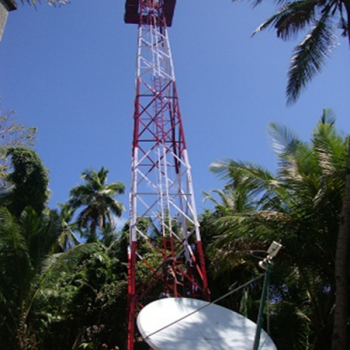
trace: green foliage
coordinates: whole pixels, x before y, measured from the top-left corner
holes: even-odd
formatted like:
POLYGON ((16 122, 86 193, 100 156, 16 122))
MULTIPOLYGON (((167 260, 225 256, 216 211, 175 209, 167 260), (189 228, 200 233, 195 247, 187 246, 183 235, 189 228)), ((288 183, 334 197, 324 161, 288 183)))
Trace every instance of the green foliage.
POLYGON ((26 349, 36 345, 35 332, 31 319, 33 305, 46 280, 52 266, 52 260, 48 260, 52 247, 56 242, 60 232, 60 226, 57 214, 48 211, 40 215, 30 208, 24 210, 20 218, 16 218, 5 208, 0 208, 0 262, 2 269, 0 277, 0 341, 4 348, 13 349, 26 349))
POLYGON ((62 204, 60 214, 46 208, 48 179, 47 172, 35 152, 23 147, 17 147, 6 150, 11 157, 13 170, 6 178, 12 186, 2 194, 0 212, 0 263, 2 271, 0 275, 0 342, 2 348, 14 350, 54 349, 58 350, 87 348, 98 349, 101 343, 121 344, 125 341, 126 319, 126 299, 127 291, 126 264, 120 262, 117 256, 121 256, 121 241, 116 233, 111 230, 112 224, 111 210, 116 215, 120 215, 123 207, 118 201, 111 202, 114 194, 124 192, 124 186, 120 184, 105 185, 107 171, 102 168, 98 174, 92 171, 83 174, 87 183, 82 192, 78 191, 74 204, 87 205, 86 214, 91 208, 92 218, 95 209, 101 210, 104 220, 99 227, 107 246, 99 242, 80 244, 74 232, 79 228, 75 222, 71 223, 76 207, 62 204))
POLYGON ((89 349, 98 349, 102 343, 121 344, 125 340, 126 314, 126 302, 127 288, 126 267, 116 257, 117 244, 106 247, 99 243, 90 243, 73 248, 73 251, 84 246, 90 247, 86 252, 73 259, 74 263, 69 270, 63 270, 48 283, 48 289, 56 292, 42 294, 38 300, 37 319, 40 323, 40 329, 41 348, 61 350, 69 348, 80 349, 83 344, 89 349))
POLYGON ((10 168, 10 163, 8 155, 8 149, 19 147, 26 147, 33 146, 35 139, 37 128, 31 127, 26 128, 23 124, 18 122, 12 118, 13 112, 0 115, 0 190, 4 190, 8 187, 8 183, 6 181, 6 177, 10 168))
POLYGON ((85 182, 83 185, 79 185, 73 188, 70 192, 70 198, 68 204, 73 210, 82 209, 78 215, 77 222, 79 228, 82 234, 87 237, 90 241, 97 239, 98 233, 112 231, 115 229, 114 216, 121 217, 122 213, 125 209, 122 203, 114 199, 114 197, 124 193, 125 187, 123 183, 115 183, 107 184, 107 177, 108 171, 102 167, 98 173, 92 169, 83 172, 82 177, 85 182))
POLYGON ((59 203, 60 211, 60 216, 62 228, 61 234, 58 240, 58 246, 60 251, 65 251, 80 243, 74 231, 78 229, 76 222, 70 223, 72 219, 74 212, 73 208, 66 203, 64 204, 59 203))
MULTIPOLYGON (((285 247, 276 260, 271 279, 271 300, 273 300, 271 322, 272 334, 280 350, 299 349, 330 349, 333 318, 335 279, 334 268, 336 244, 345 183, 347 152, 346 138, 335 129, 333 113, 329 110, 325 110, 320 122, 315 128, 311 144, 303 142, 287 129, 274 124, 270 124, 270 136, 278 158, 277 174, 274 175, 260 166, 249 163, 226 160, 213 164, 212 170, 219 175, 238 193, 241 185, 247 193, 255 198, 255 209, 240 212, 223 209, 227 202, 223 201, 217 205, 212 217, 207 213, 204 227, 212 229, 215 238, 209 251, 212 260, 210 268, 211 278, 221 281, 229 275, 231 281, 245 281, 256 274, 256 264, 261 252, 266 250, 272 241, 281 241, 285 247), (288 329, 294 329, 296 336, 291 339, 288 329), (235 181, 238 175, 242 182, 235 181)), ((240 301, 245 299, 242 293, 232 306, 238 311, 240 301)))
POLYGON ((34 151, 30 149, 20 147, 8 149, 7 154, 11 156, 13 171, 7 176, 7 181, 13 185, 3 197, 3 203, 8 205, 9 210, 17 216, 20 216, 25 207, 30 206, 39 214, 42 212, 48 199, 48 193, 47 189, 48 181, 47 171, 44 167, 40 159, 34 151))
MULTIPOLYGON (((286 1, 277 1, 278 6, 277 11, 254 31, 253 35, 263 30, 271 27, 276 31, 277 37, 283 40, 290 40, 295 38, 299 33, 306 34, 303 40, 294 49, 290 64, 288 75, 288 82, 286 91, 287 99, 287 103, 292 104, 298 99, 301 92, 317 73, 319 73, 324 65, 326 60, 337 44, 337 40, 335 33, 337 29, 341 29, 341 35, 346 37, 350 40, 348 27, 350 8, 349 4, 345 1, 336 1, 328 0, 324 1, 306 0, 290 0, 286 1)), ((254 6, 263 2, 260 0, 253 0, 254 6)))
POLYGON ((61 224, 59 216, 54 212, 47 210, 40 215, 30 208, 26 208, 18 220, 5 208, 0 208, 0 262, 2 269, 0 276, 0 340, 3 348, 17 350, 42 349, 78 349, 81 343, 87 343, 96 349, 101 342, 122 343, 125 328, 126 310, 125 306, 126 286, 126 266, 115 257, 119 246, 114 242, 109 248, 98 243, 78 245, 63 253, 51 254, 61 233, 61 224))

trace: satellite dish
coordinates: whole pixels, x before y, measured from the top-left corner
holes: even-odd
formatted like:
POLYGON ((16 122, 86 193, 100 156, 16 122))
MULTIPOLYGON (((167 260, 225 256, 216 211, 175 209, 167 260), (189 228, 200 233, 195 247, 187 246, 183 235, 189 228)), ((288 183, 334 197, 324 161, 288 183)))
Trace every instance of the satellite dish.
MULTIPOLYGON (((139 314, 137 320, 137 325, 142 336, 151 348, 155 350, 253 350, 256 328, 256 324, 241 315, 223 307, 201 300, 186 298, 164 298, 153 302, 144 307, 139 314)), ((260 339, 259 350, 277 350, 277 349, 270 337, 262 329, 260 339)))

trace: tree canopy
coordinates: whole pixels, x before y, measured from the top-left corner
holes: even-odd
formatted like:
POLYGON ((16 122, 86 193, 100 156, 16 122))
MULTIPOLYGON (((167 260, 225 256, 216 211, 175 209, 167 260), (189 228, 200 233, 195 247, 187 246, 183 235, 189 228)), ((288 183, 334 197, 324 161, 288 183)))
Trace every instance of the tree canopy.
POLYGON ((34 151, 30 149, 21 147, 15 148, 8 148, 7 153, 11 158, 13 170, 6 178, 11 187, 3 193, 2 199, 6 205, 7 202, 9 210, 17 216, 20 216, 22 212, 27 206, 31 206, 39 215, 43 210, 48 199, 48 178, 47 171, 44 167, 40 159, 34 151))
MULTIPOLYGON (((275 30, 277 37, 285 41, 294 39, 299 34, 305 35, 302 41, 294 48, 288 73, 288 81, 286 91, 287 103, 294 103, 299 97, 301 92, 314 77, 318 73, 321 71, 327 59, 338 43, 336 35, 337 31, 342 36, 350 39, 348 24, 349 23, 350 5, 348 1, 316 0, 288 0, 284 1, 276 1, 277 9, 275 13, 258 27, 253 33, 253 35, 268 28, 272 28, 275 30)), ((260 0, 251 0, 254 6, 260 5, 264 2, 260 0)))
POLYGON ((277 175, 256 164, 229 159, 212 164, 211 170, 226 181, 226 187, 231 187, 238 193, 243 190, 255 197, 255 209, 241 212, 217 210, 213 218, 211 227, 217 236, 212 245, 212 258, 214 271, 220 276, 233 272, 238 281, 243 276, 256 273, 256 264, 254 256, 265 250, 273 240, 282 242, 284 247, 273 270, 271 297, 273 301, 271 319, 272 333, 279 349, 327 349, 331 347, 335 299, 335 258, 347 169, 347 138, 337 131, 334 124, 335 120, 331 111, 325 110, 321 119, 314 131, 311 143, 303 142, 287 128, 270 123, 270 136, 278 158, 277 175))
POLYGON ((29 147, 34 145, 37 129, 36 127, 25 127, 24 125, 13 118, 14 112, 1 113, 0 109, 0 190, 6 189, 9 185, 6 181, 6 177, 10 168, 10 161, 8 151, 9 149, 19 147, 29 147))
POLYGON ((119 218, 125 209, 123 204, 113 197, 124 193, 125 188, 124 184, 117 182, 107 184, 107 178, 108 170, 102 167, 98 172, 92 169, 84 171, 81 176, 85 183, 72 188, 70 192, 70 198, 68 203, 74 211, 81 209, 80 213, 78 214, 77 221, 78 226, 82 233, 89 239, 95 239, 98 231, 106 233, 109 230, 115 230, 115 224, 114 216, 119 218))

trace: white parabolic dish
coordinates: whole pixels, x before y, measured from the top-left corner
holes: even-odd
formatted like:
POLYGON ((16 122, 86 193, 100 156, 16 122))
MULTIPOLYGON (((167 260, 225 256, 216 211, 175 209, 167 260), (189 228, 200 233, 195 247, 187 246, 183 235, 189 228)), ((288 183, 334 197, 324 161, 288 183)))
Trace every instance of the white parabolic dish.
MULTIPOLYGON (((137 320, 137 324, 140 332, 145 341, 155 350, 253 350, 256 328, 256 324, 241 315, 223 307, 200 300, 187 298, 164 298, 153 302, 144 307, 139 314, 137 320)), ((259 346, 260 350, 277 350, 271 338, 262 329, 259 346)))

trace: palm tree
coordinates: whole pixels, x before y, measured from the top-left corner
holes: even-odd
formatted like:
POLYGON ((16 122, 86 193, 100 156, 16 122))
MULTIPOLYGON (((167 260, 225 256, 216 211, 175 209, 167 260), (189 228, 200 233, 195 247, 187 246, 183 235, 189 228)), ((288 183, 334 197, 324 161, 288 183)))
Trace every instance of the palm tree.
POLYGON ((70 198, 68 203, 75 212, 78 208, 83 208, 78 215, 77 222, 78 226, 82 233, 87 235, 88 239, 92 240, 96 239, 97 234, 97 230, 113 230, 115 227, 114 216, 121 217, 122 213, 125 209, 123 204, 115 199, 113 198, 117 195, 123 194, 125 189, 124 184, 116 182, 110 184, 106 184, 108 171, 102 167, 98 172, 97 172, 92 169, 85 171, 81 174, 86 184, 75 186, 70 192, 70 198), (85 234, 83 231, 84 229, 88 231, 85 234))
MULTIPOLYGON (((256 195, 257 202, 254 212, 235 214, 219 218, 216 222, 218 237, 215 244, 223 258, 240 252, 241 261, 244 250, 249 252, 249 246, 258 242, 268 244, 273 240, 282 240, 285 249, 281 256, 273 287, 275 299, 279 301, 275 305, 274 318, 279 317, 275 310, 290 310, 293 304, 295 325, 303 314, 305 336, 311 349, 330 349, 335 287, 335 255, 345 183, 347 153, 346 138, 336 131, 334 125, 334 118, 330 110, 325 110, 320 122, 315 129, 311 145, 301 141, 287 129, 274 124, 270 124, 270 135, 279 160, 276 176, 258 165, 230 160, 218 162, 212 165, 211 169, 229 182, 232 175, 239 172, 244 180, 244 186, 256 195)), ((216 266, 221 259, 217 255, 216 266)), ((231 259, 232 263, 236 264, 237 260, 231 259)), ((294 343, 295 349, 299 346, 294 343)), ((223 262, 227 265, 227 259, 223 262)))
POLYGON ((218 215, 223 215, 228 212, 231 213, 237 213, 251 211, 254 207, 254 200, 249 192, 245 187, 243 179, 234 179, 232 175, 232 183, 226 185, 224 189, 220 190, 216 189, 211 191, 213 194, 207 192, 203 192, 204 196, 204 201, 211 201, 215 206, 215 210, 218 215), (220 203, 215 197, 215 193, 221 201, 220 203))
POLYGON ((348 155, 346 177, 345 192, 343 200, 342 210, 340 220, 339 232, 337 242, 337 248, 335 256, 335 268, 336 302, 334 313, 335 313, 332 342, 332 350, 347 349, 347 341, 348 297, 348 288, 347 267, 350 225, 350 139, 348 139, 348 155))
POLYGON ((25 350, 29 345, 35 345, 35 333, 30 320, 33 305, 38 294, 42 290, 43 284, 51 269, 53 261, 49 259, 51 250, 60 233, 60 225, 58 217, 54 212, 48 211, 40 215, 30 208, 26 208, 19 219, 15 217, 5 208, 0 208, 0 262, 2 269, 0 277, 0 339, 4 348, 25 350))
MULTIPOLYGON (((223 239, 226 224, 224 223, 226 219, 233 216, 237 218, 254 212, 256 208, 256 202, 254 192, 246 185, 244 177, 237 171, 231 170, 223 190, 212 190, 211 193, 204 192, 204 201, 209 201, 214 204, 214 208, 213 212, 207 211, 200 216, 201 232, 202 239, 205 244, 207 261, 209 261, 208 277, 210 282, 212 299, 218 298, 227 292, 227 290, 237 285, 237 281, 248 281, 252 275, 257 275, 260 273, 254 260, 247 259, 247 254, 252 251, 258 251, 264 249, 264 245, 260 242, 252 242, 241 237, 234 240, 230 238, 224 243, 222 239, 218 244, 218 235, 223 239)), ((258 298, 260 289, 256 288, 256 284, 253 286, 248 286, 219 302, 221 305, 238 311, 247 317, 251 317, 258 309, 258 304, 251 304, 254 297, 258 298)))
MULTIPOLYGON (((273 27, 276 31, 277 37, 286 40, 294 39, 297 34, 304 33, 309 27, 309 30, 303 40, 294 49, 290 64, 288 75, 288 82, 286 91, 287 99, 287 103, 294 103, 298 98, 302 90, 323 67, 326 59, 337 44, 337 39, 335 35, 338 28, 341 35, 350 39, 348 26, 350 10, 350 2, 341 0, 337 1, 329 0, 322 1, 316 0, 280 0, 276 2, 280 6, 276 13, 269 18, 254 31, 253 35, 269 27, 273 27)), ((255 6, 263 2, 260 0, 253 0, 253 5, 255 6)))
MULTIPOLYGON (((79 262, 82 256, 90 255, 96 249, 94 244, 82 244, 64 253, 55 254, 51 253, 57 245, 57 240, 61 234, 61 221, 56 212, 47 209, 40 215, 28 206, 23 212, 20 218, 16 217, 5 208, 0 208, 0 263, 2 272, 0 276, 0 341, 4 349, 22 350, 37 349, 41 339, 45 320, 50 319, 51 315, 45 307, 45 299, 58 294, 57 279, 65 275, 67 280, 66 287, 70 282, 70 276, 74 275, 72 271, 76 271, 79 262)), ((57 306, 61 310, 61 305, 57 306)))
POLYGON ((62 230, 59 238, 58 239, 58 244, 60 251, 65 251, 71 248, 80 243, 74 232, 77 228, 76 222, 70 223, 74 214, 73 208, 66 203, 59 203, 60 210, 60 214, 61 224, 62 230))

